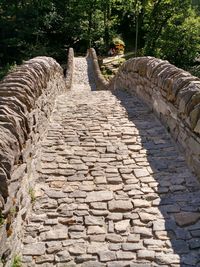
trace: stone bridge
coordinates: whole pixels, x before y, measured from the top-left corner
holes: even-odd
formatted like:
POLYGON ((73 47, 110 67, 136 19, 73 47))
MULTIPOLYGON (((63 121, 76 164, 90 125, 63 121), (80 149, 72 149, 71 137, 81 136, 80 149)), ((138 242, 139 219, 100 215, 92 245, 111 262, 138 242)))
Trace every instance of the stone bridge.
POLYGON ((0 245, 0 267, 45 267, 49 266, 64 267, 149 267, 158 266, 185 267, 200 266, 200 184, 198 178, 200 174, 200 80, 188 73, 164 61, 151 57, 132 58, 123 64, 111 82, 106 82, 101 74, 94 49, 89 50, 86 58, 74 58, 73 50, 69 49, 67 69, 65 77, 62 68, 54 59, 46 57, 37 57, 26 62, 7 75, 0 84, 0 245))

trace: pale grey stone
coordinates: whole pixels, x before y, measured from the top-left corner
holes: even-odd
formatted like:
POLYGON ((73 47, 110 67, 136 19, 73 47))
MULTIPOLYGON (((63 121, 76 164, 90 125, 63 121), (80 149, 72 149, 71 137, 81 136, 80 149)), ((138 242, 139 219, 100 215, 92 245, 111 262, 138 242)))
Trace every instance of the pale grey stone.
POLYGON ((36 263, 42 264, 43 263, 49 263, 54 261, 54 255, 43 255, 36 257, 36 263))
POLYGON ((155 251, 148 250, 144 249, 146 250, 141 250, 137 251, 137 257, 140 259, 154 260, 155 256, 155 251))
POLYGON ((29 244, 25 245, 23 251, 23 253, 24 255, 39 256, 44 254, 46 249, 45 247, 45 243, 41 242, 35 242, 37 243, 29 244))
POLYGON ((88 235, 93 234, 105 234, 106 232, 104 228, 99 226, 88 226, 87 233, 88 235))
POLYGON ((100 210, 104 210, 107 209, 107 203, 101 202, 94 202, 90 204, 91 208, 100 210))
POLYGON ((132 200, 132 201, 135 208, 146 208, 151 206, 151 203, 150 202, 143 199, 136 199, 132 200))
POLYGON ((144 169, 134 169, 134 174, 137 178, 144 177, 149 175, 149 173, 146 169, 142 168, 144 169))
POLYGON ((68 250, 71 255, 78 255, 85 254, 86 252, 86 248, 85 244, 81 243, 77 244, 73 244, 75 245, 69 247, 69 250, 68 250))
POLYGON ((171 254, 157 253, 155 257, 158 264, 179 264, 180 262, 180 257, 179 255, 171 254))
POLYGON ((112 251, 101 251, 98 253, 100 261, 102 262, 106 262, 116 260, 116 253, 112 251))
POLYGON ((107 234, 106 236, 106 240, 113 243, 119 243, 123 242, 123 238, 119 235, 115 234, 107 234))
POLYGON ((111 211, 119 212, 119 211, 123 212, 127 211, 132 210, 133 206, 130 200, 113 200, 109 202, 108 205, 108 209, 111 211))
POLYGON ((107 235, 103 234, 96 235, 98 234, 94 235, 90 235, 89 238, 90 242, 105 242, 105 238, 106 236, 107 235))
POLYGON ((67 239, 68 237, 68 233, 67 228, 66 226, 66 230, 51 230, 45 233, 44 234, 43 240, 49 241, 52 240, 60 240, 67 239))
POLYGON ((129 234, 127 238, 127 242, 136 243, 140 240, 140 235, 138 234, 129 234))
POLYGON ((117 221, 122 220, 123 216, 123 214, 122 213, 118 213, 114 212, 116 213, 111 213, 106 217, 110 220, 117 221))
POLYGON ((69 262, 71 259, 70 255, 68 251, 64 250, 65 251, 61 251, 56 254, 55 257, 56 262, 69 262))
POLYGON ((134 226, 134 229, 133 230, 135 234, 141 234, 139 235, 146 237, 144 236, 148 237, 151 237, 152 235, 152 230, 148 228, 144 227, 134 226))
POLYGON ((122 260, 131 260, 136 258, 136 256, 133 252, 123 251, 118 251, 116 252, 117 258, 117 259, 122 260))
POLYGON ((139 243, 123 243, 122 245, 122 249, 126 251, 135 251, 143 249, 143 246, 141 242, 137 242, 139 243))
POLYGON ((85 225, 98 225, 100 226, 104 225, 104 218, 102 217, 89 216, 85 216, 85 225))
POLYGON ((115 223, 115 228, 116 232, 125 232, 129 226, 130 224, 130 220, 123 220, 115 223))
POLYGON ((96 191, 92 192, 89 192, 85 200, 86 203, 94 202, 105 201, 112 200, 113 198, 113 193, 110 191, 96 191))

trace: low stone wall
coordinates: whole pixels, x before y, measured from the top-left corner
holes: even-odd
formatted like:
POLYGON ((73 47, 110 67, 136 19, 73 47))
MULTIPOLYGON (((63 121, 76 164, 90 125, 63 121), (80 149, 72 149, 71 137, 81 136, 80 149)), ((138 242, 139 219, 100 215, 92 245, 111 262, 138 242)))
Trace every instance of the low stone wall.
MULTIPOLYGON (((66 90, 66 82, 63 74, 63 70, 60 66, 54 59, 47 57, 37 57, 26 62, 7 75, 0 83, 0 259, 6 261, 13 256, 19 244, 20 229, 31 202, 31 190, 30 185, 34 175, 34 157, 38 147, 39 141, 45 134, 48 121, 53 108, 56 96, 66 90)), ((68 84, 70 84, 70 78, 68 84)))
POLYGON ((128 60, 120 67, 118 72, 112 81, 110 86, 112 90, 119 88, 126 89, 130 92, 135 92, 152 107, 159 117, 164 123, 176 142, 180 145, 185 154, 189 164, 200 178, 200 80, 189 73, 172 65, 168 61, 164 61, 153 57, 139 57, 128 60))
POLYGON ((100 68, 99 67, 98 60, 95 49, 91 48, 89 50, 88 48, 88 52, 87 56, 91 58, 92 61, 94 74, 96 87, 99 90, 103 90, 108 89, 108 83, 105 79, 101 72, 100 68))

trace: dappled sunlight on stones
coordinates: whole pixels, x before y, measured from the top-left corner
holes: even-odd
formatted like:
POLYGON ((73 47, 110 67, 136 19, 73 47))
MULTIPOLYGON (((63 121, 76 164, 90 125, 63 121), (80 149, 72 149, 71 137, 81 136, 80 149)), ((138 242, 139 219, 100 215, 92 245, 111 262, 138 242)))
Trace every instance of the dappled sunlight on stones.
MULTIPOLYGON (((196 179, 188 169, 185 162, 164 128, 149 110, 147 106, 135 97, 119 91, 114 95, 108 91, 91 91, 90 84, 92 78, 87 76, 87 65, 84 58, 76 58, 74 82, 72 90, 57 98, 56 105, 48 129, 47 137, 41 145, 41 163, 38 168, 39 178, 36 184, 43 184, 36 187, 44 194, 38 194, 31 213, 24 231, 24 248, 28 242, 45 244, 44 255, 32 256, 33 265, 40 267, 44 260, 50 266, 111 267, 152 267, 156 266, 171 267, 188 267, 197 266, 199 254, 200 222, 198 217, 200 200, 199 196, 200 186, 196 179), (189 220, 186 219, 186 213, 191 215, 189 220), (185 222, 181 223, 185 215, 185 222), (30 220, 35 217, 35 221, 30 220)), ((31 267, 30 258, 26 258, 24 253, 24 266, 31 267)))

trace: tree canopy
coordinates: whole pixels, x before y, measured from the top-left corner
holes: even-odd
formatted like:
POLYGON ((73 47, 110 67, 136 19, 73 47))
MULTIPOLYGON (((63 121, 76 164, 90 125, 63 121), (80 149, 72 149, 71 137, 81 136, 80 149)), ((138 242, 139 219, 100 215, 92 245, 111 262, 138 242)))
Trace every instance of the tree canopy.
POLYGON ((93 46, 97 49, 99 53, 106 53, 113 38, 119 37, 124 39, 127 49, 134 51, 139 55, 151 55, 168 59, 173 63, 180 66, 191 63, 200 51, 200 0, 61 0, 1 0, 0 5, 0 67, 5 66, 7 64, 19 63, 23 60, 29 58, 39 55, 45 55, 52 56, 61 62, 65 60, 65 50, 71 46, 79 53, 85 53, 88 47, 93 46))

